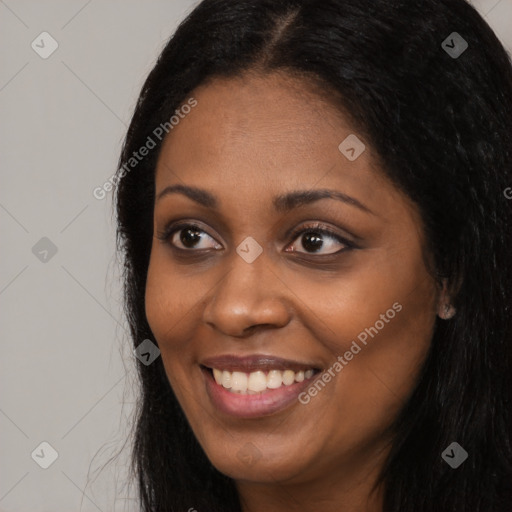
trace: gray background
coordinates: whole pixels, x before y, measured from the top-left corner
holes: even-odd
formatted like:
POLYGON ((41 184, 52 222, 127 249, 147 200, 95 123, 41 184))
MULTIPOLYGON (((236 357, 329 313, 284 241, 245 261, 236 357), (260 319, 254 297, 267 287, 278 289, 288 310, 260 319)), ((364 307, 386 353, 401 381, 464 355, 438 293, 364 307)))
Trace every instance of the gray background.
MULTIPOLYGON (((122 311, 118 263, 115 256, 114 227, 110 197, 98 201, 92 193, 114 173, 120 148, 140 87, 163 45, 187 12, 198 2, 191 0, 74 0, 70 1, 0 0, 0 161, 1 165, 0 216, 1 249, 0 284, 1 359, 0 368, 0 512, 41 512, 135 510, 135 489, 127 483, 128 446, 114 463, 105 465, 120 448, 127 435, 135 390, 134 363, 122 311), (48 31, 60 46, 48 59, 43 59, 30 47, 33 40, 48 48, 37 36, 48 31), (58 457, 48 469, 43 469, 30 457, 35 448, 42 461, 51 456, 47 448, 37 448, 45 440, 58 452, 58 457), (58 251, 44 254, 46 236, 58 251)), ((512 53, 512 0, 477 0, 473 3, 512 53)))

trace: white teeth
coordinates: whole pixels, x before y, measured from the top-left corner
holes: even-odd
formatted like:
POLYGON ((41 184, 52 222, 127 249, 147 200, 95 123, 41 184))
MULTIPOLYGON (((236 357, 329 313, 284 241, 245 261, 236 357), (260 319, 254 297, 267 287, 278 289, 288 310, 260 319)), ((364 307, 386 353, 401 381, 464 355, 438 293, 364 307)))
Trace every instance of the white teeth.
POLYGON ((283 384, 287 386, 288 386, 294 383, 295 379, 295 372, 294 372, 290 370, 285 370, 283 373, 283 384))
POLYGON ((245 394, 256 394, 269 389, 276 389, 282 386, 289 386, 296 382, 302 382, 306 379, 311 378, 314 374, 314 370, 310 369, 305 371, 301 371, 295 372, 291 370, 279 371, 281 370, 271 370, 266 373, 260 370, 254 372, 248 373, 237 371, 231 372, 214 368, 212 373, 217 384, 236 393, 245 394))
POLYGON ((267 381, 267 388, 272 389, 276 389, 282 386, 282 378, 283 376, 281 371, 277 370, 272 370, 268 372, 267 381))
POLYGON ((223 371, 222 374, 222 386, 227 389, 230 389, 231 387, 231 372, 225 371, 223 371))
POLYGON ((231 385, 231 389, 235 391, 245 392, 247 391, 248 377, 246 373, 238 372, 232 372, 231 385))
POLYGON ((248 381, 248 390, 256 392, 263 391, 267 386, 267 380, 266 376, 263 371, 255 371, 257 372, 250 373, 248 381))
POLYGON ((217 384, 222 385, 223 376, 223 372, 217 369, 213 369, 213 373, 215 380, 217 384))

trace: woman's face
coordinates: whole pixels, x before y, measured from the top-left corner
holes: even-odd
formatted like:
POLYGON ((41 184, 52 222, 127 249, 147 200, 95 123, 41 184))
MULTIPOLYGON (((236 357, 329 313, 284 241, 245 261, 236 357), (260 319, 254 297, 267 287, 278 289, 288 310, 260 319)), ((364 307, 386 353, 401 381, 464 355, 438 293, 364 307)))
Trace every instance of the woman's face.
POLYGON ((173 127, 166 139, 157 165, 153 240, 146 292, 146 315, 161 352, 168 379, 198 440, 211 462, 222 472, 240 482, 300 484, 338 479, 347 469, 355 475, 377 466, 387 448, 386 430, 411 392, 433 335, 438 292, 424 265, 422 224, 415 206, 379 171, 370 145, 354 160, 361 148, 349 139, 340 151, 339 144, 356 131, 340 113, 304 88, 304 84, 277 74, 215 80, 192 93, 198 104, 173 127), (162 241, 157 235, 182 222, 194 225, 179 229, 162 241))

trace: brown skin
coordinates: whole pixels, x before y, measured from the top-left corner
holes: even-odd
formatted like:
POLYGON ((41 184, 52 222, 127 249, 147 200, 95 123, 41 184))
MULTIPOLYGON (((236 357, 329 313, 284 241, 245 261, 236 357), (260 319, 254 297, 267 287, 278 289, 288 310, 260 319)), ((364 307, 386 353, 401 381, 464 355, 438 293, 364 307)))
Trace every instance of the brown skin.
POLYGON ((166 137, 156 171, 156 195, 169 185, 184 184, 206 189, 218 197, 220 204, 218 211, 197 204, 183 195, 174 193, 155 201, 153 240, 146 292, 146 316, 160 348, 167 376, 200 444, 215 467, 236 481, 245 512, 322 511, 366 512, 382 511, 382 489, 369 493, 389 448, 387 429, 410 394, 431 341, 435 317, 444 298, 426 268, 422 224, 416 206, 378 170, 370 145, 356 161, 348 161, 337 148, 341 141, 355 131, 335 108, 309 91, 306 84, 281 74, 261 76, 253 74, 234 79, 217 79, 198 88, 191 94, 199 103, 166 137), (396 301, 404 307, 306 406, 297 402, 280 413, 256 419, 237 419, 221 414, 209 400, 199 366, 202 359, 223 354, 267 354, 314 363, 325 370, 333 365, 338 355, 343 355, 360 332, 373 325, 396 301), (291 190, 334 189, 356 198, 373 213, 333 199, 325 199, 282 213, 274 212, 272 198, 291 190), (317 234, 325 243, 316 250, 304 243, 305 235, 286 239, 286 231, 316 220, 359 246, 335 256, 322 264, 322 256, 347 247, 330 236, 317 234), (180 258, 169 243, 186 250, 178 231, 164 243, 155 237, 174 219, 199 222, 203 238, 180 258), (250 265, 237 254, 236 247, 249 235, 259 243, 264 252, 250 265), (247 442, 255 446, 256 458, 251 462, 238 455, 247 442), (191 257, 201 249, 210 249, 201 257, 191 257))

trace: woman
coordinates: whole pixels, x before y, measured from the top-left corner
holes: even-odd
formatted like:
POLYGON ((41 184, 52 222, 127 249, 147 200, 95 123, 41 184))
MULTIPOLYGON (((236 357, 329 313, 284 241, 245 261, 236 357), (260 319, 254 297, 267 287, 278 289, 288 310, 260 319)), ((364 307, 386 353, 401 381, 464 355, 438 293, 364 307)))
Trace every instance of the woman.
POLYGON ((226 511, 506 512, 511 508, 510 378, 511 372, 511 203, 504 192, 512 183, 512 67, 507 53, 475 9, 463 0, 404 2, 384 0, 205 0, 197 6, 166 45, 143 87, 122 151, 117 178, 118 244, 125 257, 126 308, 135 347, 158 345, 161 357, 142 356, 139 370, 141 386, 133 458, 143 511, 226 511))

